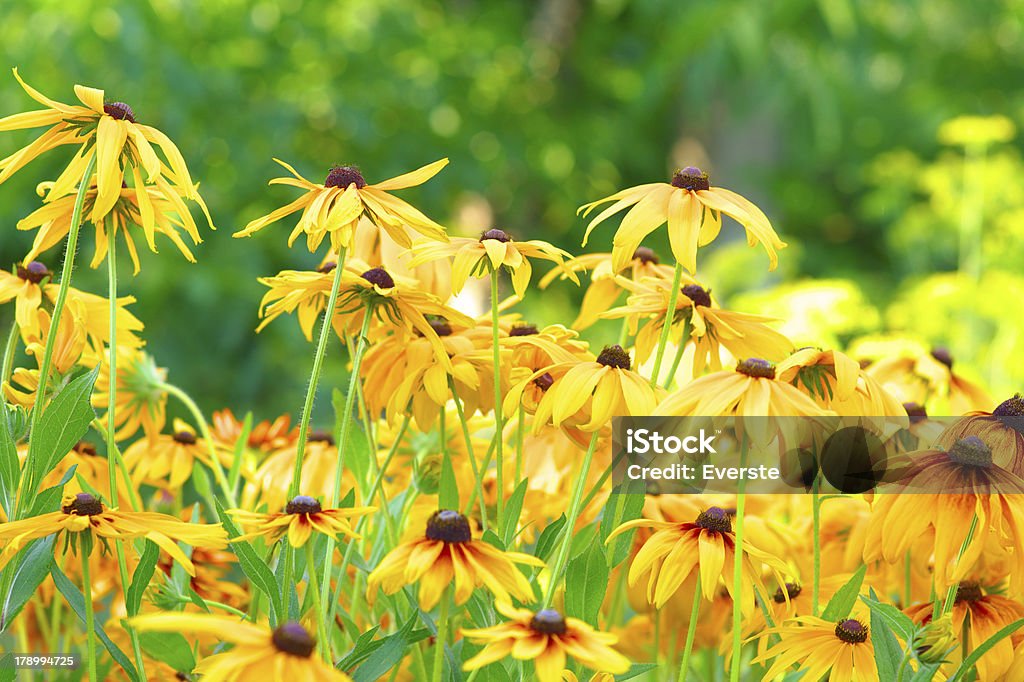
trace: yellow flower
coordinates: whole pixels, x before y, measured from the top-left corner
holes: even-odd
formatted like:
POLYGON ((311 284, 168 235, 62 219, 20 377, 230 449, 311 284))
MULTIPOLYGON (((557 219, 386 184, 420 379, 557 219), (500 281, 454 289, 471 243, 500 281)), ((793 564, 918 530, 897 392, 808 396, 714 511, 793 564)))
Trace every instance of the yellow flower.
POLYGON ((986 146, 990 144, 1010 141, 1015 137, 1016 131, 1013 121, 1005 116, 998 115, 985 117, 981 116, 960 116, 944 122, 939 128, 938 135, 940 142, 949 145, 976 146, 986 146))
MULTIPOLYGON (((82 321, 81 307, 74 302, 65 309, 55 340, 52 357, 51 374, 47 383, 47 398, 53 395, 64 385, 64 381, 82 360, 86 350, 87 342, 85 326, 82 321)), ((20 366, 12 372, 9 383, 5 380, 3 384, 4 396, 11 402, 30 408, 35 404, 39 385, 40 369, 28 369, 20 366)), ((45 345, 41 337, 36 337, 26 345, 26 353, 32 356, 37 366, 41 365, 44 357, 45 345)), ((40 309, 37 313, 41 334, 48 334, 51 319, 40 309)))
MULTIPOLYGON (((136 483, 170 488, 175 491, 179 490, 192 474, 194 464, 197 460, 211 467, 208 447, 205 441, 198 439, 195 430, 182 420, 174 419, 172 434, 160 434, 152 438, 142 438, 131 444, 123 454, 125 463, 131 472, 136 483)), ((230 466, 230 459, 225 458, 224 465, 230 466)))
POLYGON ((775 574, 778 582, 784 584, 781 573, 786 570, 782 562, 746 542, 743 548, 741 595, 733 594, 734 585, 731 579, 735 552, 735 539, 729 514, 720 507, 710 507, 698 515, 694 523, 661 522, 648 519, 639 519, 622 524, 609 536, 609 540, 624 532, 636 528, 655 528, 655 532, 643 545, 632 561, 627 578, 629 585, 635 585, 643 576, 647 576, 647 601, 657 609, 661 608, 691 574, 699 571, 702 593, 705 599, 713 601, 722 582, 733 599, 739 598, 741 612, 747 616, 755 606, 755 587, 762 596, 767 594, 761 575, 761 564, 767 564, 775 574))
MULTIPOLYGON (((504 266, 511 270, 514 292, 522 299, 532 276, 531 258, 540 258, 561 265, 570 254, 546 242, 538 240, 516 241, 504 230, 492 229, 483 233, 479 239, 456 237, 446 243, 420 242, 412 247, 413 257, 408 265, 412 267, 443 258, 452 257, 451 276, 451 288, 453 295, 460 293, 469 277, 484 277, 504 266)), ((567 270, 565 274, 578 284, 578 280, 574 272, 567 270)))
POLYGON ((452 584, 455 603, 460 606, 469 599, 475 587, 484 585, 500 600, 508 600, 511 596, 523 601, 534 600, 534 594, 529 582, 515 565, 522 564, 541 567, 543 562, 532 556, 520 553, 502 551, 485 541, 473 538, 469 520, 460 513, 450 510, 438 510, 427 521, 424 535, 401 544, 386 555, 367 579, 368 596, 372 599, 379 586, 387 594, 395 594, 405 585, 419 582, 419 605, 424 610, 430 610, 437 604, 444 590, 452 584))
POLYGON ((554 609, 545 609, 535 612, 525 609, 517 609, 499 600, 496 604, 497 610, 510 620, 491 627, 479 629, 463 629, 462 634, 469 639, 484 644, 483 650, 464 664, 464 670, 475 670, 510 656, 519 660, 533 660, 537 679, 541 682, 561 682, 567 654, 585 667, 601 672, 620 674, 630 669, 630 660, 611 647, 619 640, 615 635, 598 631, 583 621, 563 615, 554 609))
MULTIPOLYGON (((412 255, 409 249, 393 239, 386 230, 381 228, 364 216, 358 223, 348 257, 367 263, 367 267, 380 266, 401 277, 416 280, 424 290, 446 302, 451 297, 451 263, 446 260, 438 260, 413 267, 409 265, 412 255)), ((410 241, 414 236, 411 229, 405 228, 410 241)))
MULTIPOLYGON (((96 268, 104 261, 108 246, 106 230, 111 229, 123 235, 137 275, 140 268, 137 249, 129 227, 136 226, 142 229, 149 249, 156 254, 155 234, 165 235, 191 263, 196 259, 178 232, 183 228, 195 246, 202 242, 195 222, 188 209, 177 195, 167 196, 149 186, 122 187, 114 204, 106 215, 91 220, 95 228, 94 255, 89 266, 96 268)), ((39 229, 31 249, 24 261, 26 265, 40 254, 63 240, 70 230, 76 197, 75 189, 55 199, 51 192, 43 206, 16 224, 19 230, 39 229)), ((99 192, 94 185, 86 191, 83 206, 84 215, 91 214, 99 192)), ((45 182, 37 186, 40 197, 48 192, 55 183, 45 182)), ((205 204, 196 196, 211 229, 212 222, 205 204)))
POLYGON ((987 410, 993 406, 993 400, 984 389, 953 371, 954 360, 947 348, 933 348, 930 353, 919 352, 911 355, 903 354, 880 359, 869 366, 866 371, 879 383, 902 401, 930 405, 933 413, 959 415, 972 411, 987 410))
POLYGON ((787 246, 778 237, 764 213, 744 197, 723 188, 710 186, 707 174, 696 167, 687 167, 676 172, 670 183, 652 183, 633 187, 580 207, 585 217, 597 206, 610 201, 615 202, 589 222, 583 241, 584 247, 592 230, 609 217, 628 207, 633 206, 623 219, 613 241, 613 272, 619 272, 628 264, 644 238, 667 221, 671 248, 676 260, 691 273, 695 273, 697 248, 711 243, 719 235, 722 214, 730 216, 745 228, 749 245, 762 244, 768 253, 772 271, 777 265, 777 250, 787 246))
POLYGON ((798 670, 807 672, 804 678, 810 681, 825 678, 847 682, 879 682, 873 647, 868 627, 857 619, 844 619, 835 623, 811 616, 801 616, 780 627, 772 629, 771 633, 779 635, 781 641, 754 659, 753 663, 765 663, 774 660, 762 680, 768 682, 782 676, 793 664, 798 663, 798 670))
POLYGON ((204 658, 193 671, 206 680, 230 680, 237 682, 352 682, 348 676, 325 663, 315 654, 316 638, 303 625, 290 621, 273 630, 235 618, 208 614, 176 613, 159 613, 138 616, 129 620, 128 624, 138 632, 186 632, 209 636, 233 645, 232 649, 204 658))
POLYGON ((73 89, 84 106, 63 104, 48 98, 26 84, 14 68, 14 76, 32 99, 44 105, 45 109, 16 114, 0 119, 0 131, 16 130, 50 126, 49 130, 27 146, 0 161, 0 184, 28 163, 47 151, 62 145, 79 145, 78 152, 49 190, 48 200, 74 191, 85 172, 91 153, 95 150, 97 195, 91 209, 90 215, 92 222, 98 222, 111 211, 120 196, 125 176, 130 167, 136 188, 145 186, 140 168, 146 171, 146 182, 152 183, 166 200, 180 204, 182 197, 202 203, 182 156, 170 138, 155 128, 137 122, 132 108, 123 102, 105 102, 103 90, 77 85, 73 89), (166 163, 155 153, 158 147, 163 153, 166 163))
POLYGON ((962 419, 956 420, 945 430, 936 443, 939 447, 949 448, 957 441, 968 436, 977 436, 992 448, 995 464, 1008 470, 1019 477, 1024 477, 1024 399, 1019 393, 1001 403, 992 411, 973 411, 962 419))
MULTIPOLYGON (((117 352, 116 402, 113 407, 115 414, 116 439, 121 440, 131 437, 141 428, 147 437, 154 438, 162 431, 166 420, 167 392, 160 386, 167 378, 167 370, 156 366, 154 359, 143 351, 119 346, 117 352)), ((109 408, 109 364, 105 352, 100 364, 100 369, 92 396, 92 405, 97 408, 109 408)))
POLYGON ((239 509, 227 510, 243 527, 256 529, 232 541, 234 542, 264 536, 271 542, 275 542, 286 533, 291 546, 297 548, 304 546, 314 531, 335 538, 339 532, 351 540, 362 539, 352 528, 349 519, 375 511, 376 507, 360 507, 332 509, 323 510, 316 499, 308 496, 300 495, 287 502, 284 512, 268 513, 257 513, 239 509))
POLYGON ((61 510, 18 521, 0 524, 0 539, 6 542, 0 557, 0 568, 30 541, 53 534, 91 532, 103 540, 109 539, 128 542, 136 538, 145 538, 155 543, 181 564, 193 576, 196 568, 177 543, 182 542, 190 545, 211 548, 223 548, 227 546, 226 534, 220 524, 200 524, 186 523, 167 515, 152 512, 124 511, 106 508, 101 501, 87 492, 64 497, 61 510))
POLYGON ((777 365, 778 380, 790 383, 814 399, 826 409, 831 409, 841 414, 863 416, 901 416, 908 411, 899 400, 887 391, 871 376, 861 369, 859 363, 839 351, 814 348, 802 348, 777 365))
MULTIPOLYGON (((261 321, 256 331, 260 332, 271 322, 282 314, 296 313, 300 327, 307 341, 312 341, 313 330, 328 302, 337 261, 336 254, 329 253, 319 268, 315 271, 284 270, 274 276, 258 278, 259 283, 270 288, 261 300, 259 314, 261 321)), ((353 267, 348 262, 346 268, 353 267)))
POLYGON ((411 172, 374 184, 367 184, 358 166, 336 166, 331 169, 322 185, 315 184, 299 175, 291 165, 274 158, 295 177, 274 178, 270 183, 293 186, 306 191, 303 196, 263 217, 252 221, 232 236, 237 237, 250 236, 266 226, 302 209, 302 216, 289 237, 288 244, 292 245, 298 236, 305 233, 309 250, 314 253, 326 235, 330 237, 331 249, 336 252, 349 246, 360 217, 365 215, 386 231, 396 242, 406 247, 411 246, 411 241, 406 231, 408 227, 431 239, 443 241, 448 240, 444 228, 407 203, 391 195, 389 191, 403 189, 425 183, 449 163, 445 158, 411 172))
MULTIPOLYGON (((291 439, 289 443, 269 455, 249 478, 243 491, 241 506, 252 509, 262 504, 269 509, 279 509, 285 507, 289 499, 289 491, 294 475, 294 466, 296 455, 295 439, 291 439)), ((310 432, 306 443, 304 464, 299 488, 316 496, 325 498, 331 495, 338 464, 338 451, 332 435, 321 431, 310 432)), ((346 468, 343 473, 342 497, 355 487, 355 479, 351 469, 346 468)))
MULTIPOLYGON (((274 421, 264 420, 253 425, 249 432, 246 445, 249 449, 264 453, 292 445, 297 439, 298 427, 291 428, 289 415, 285 414, 277 417, 274 421)), ((229 408, 214 412, 212 416, 212 436, 217 445, 233 453, 237 442, 243 431, 243 423, 238 420, 229 408)))

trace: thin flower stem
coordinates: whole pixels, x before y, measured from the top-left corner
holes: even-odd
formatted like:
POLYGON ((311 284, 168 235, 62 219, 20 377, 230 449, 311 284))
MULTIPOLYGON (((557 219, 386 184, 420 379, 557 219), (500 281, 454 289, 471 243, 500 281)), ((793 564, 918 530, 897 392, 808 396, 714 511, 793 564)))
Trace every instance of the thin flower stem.
POLYGON ((89 680, 93 682, 99 682, 97 671, 97 649, 95 627, 95 616, 92 595, 92 586, 90 566, 90 558, 92 546, 92 537, 88 534, 92 531, 86 531, 81 540, 82 562, 82 580, 86 622, 87 652, 87 661, 89 680))
MULTIPOLYGON (((71 220, 59 286, 52 313, 39 374, 39 384, 37 388, 35 403, 31 414, 29 440, 29 453, 34 452, 31 446, 36 437, 38 421, 43 410, 57 333, 71 282, 81 223, 84 200, 88 187, 88 180, 92 175, 96 161, 95 151, 90 156, 77 193, 71 220)), ((13 519, 21 518, 22 507, 26 498, 33 499, 35 495, 37 482, 32 479, 32 466, 25 466, 25 479, 19 487, 19 495, 13 519)))
POLYGON ((680 342, 676 349, 673 360, 668 375, 665 380, 664 388, 669 389, 674 380, 685 351, 690 332, 691 327, 689 319, 684 320, 683 332, 681 336, 680 342))
MULTIPOLYGON (((736 507, 736 515, 734 525, 735 540, 733 570, 733 586, 732 640, 732 661, 730 671, 730 681, 735 682, 739 681, 742 643, 741 638, 741 628, 742 614, 741 609, 743 553, 744 549, 744 536, 745 480, 741 479, 738 483, 736 507)), ((746 466, 748 443, 745 435, 741 440, 740 465, 741 469, 746 466)))
MULTIPOLYGON (((961 561, 974 536, 978 523, 978 517, 975 511, 970 526, 955 560, 954 566, 958 569, 961 561)), ((948 589, 941 613, 944 616, 952 612, 954 606, 959 585, 954 583, 948 589)), ((936 567, 936 571, 940 570, 940 567, 936 567)))
MULTIPOLYGON (((331 289, 325 310, 317 346, 314 354, 313 363, 302 413, 299 425, 299 431, 296 443, 296 461, 288 497, 290 499, 300 494, 301 477, 305 456, 305 449, 313 404, 322 369, 326 346, 332 329, 332 320, 335 310, 347 253, 346 249, 342 248, 334 272, 331 289)), ((351 411, 352 389, 351 385, 346 400, 351 411)), ((343 445, 339 442, 339 451, 343 445)))
MULTIPOLYGON (((368 344, 367 336, 374 311, 372 305, 368 305, 365 310, 354 357, 340 425, 338 445, 338 458, 335 471, 335 478, 330 500, 329 508, 336 508, 340 501, 342 481, 349 442, 348 438, 352 420, 352 415, 359 377, 362 359, 368 344)), ((323 582, 320 586, 320 603, 328 603, 328 596, 333 557, 337 539, 328 535, 325 549, 323 582)), ((301 469, 297 467, 293 487, 301 474, 301 469)), ((325 317, 325 328, 330 328, 330 317, 325 317)), ((333 303, 329 305, 328 310, 333 310, 333 303)), ((314 369, 317 376, 320 370, 314 369)), ((318 352, 318 357, 323 354, 318 352)), ((311 387, 313 381, 311 376, 311 387)))
POLYGON ((19 336, 19 328, 16 320, 12 321, 10 332, 7 339, 3 358, 2 371, 0 371, 0 384, 5 383, 10 376, 13 368, 13 360, 17 347, 19 336))
POLYGON ((291 611, 292 580, 294 559, 294 550, 287 540, 282 543, 281 560, 283 564, 282 597, 284 616, 287 620, 291 611))
POLYGON ((813 551, 813 569, 812 614, 817 617, 820 611, 820 588, 821 564, 820 517, 821 500, 820 495, 820 473, 816 473, 812 486, 812 519, 813 527, 812 531, 813 551))
POLYGON ((319 587, 313 550, 313 543, 311 539, 307 539, 305 546, 306 567, 308 579, 307 592, 312 595, 318 630, 318 646, 321 654, 326 662, 331 663, 332 659, 330 651, 330 644, 326 618, 322 606, 319 594, 319 587))
MULTIPOLYGON (((122 457, 118 457, 116 463, 117 468, 120 472, 128 493, 130 501, 134 510, 142 510, 142 502, 132 482, 130 474, 122 457)), ((107 429, 103 425, 99 418, 94 418, 90 425, 93 429, 99 433, 105 442, 107 438, 107 429)), ((108 459, 108 467, 111 465, 108 459)))
POLYGON ((440 610, 437 622, 437 628, 438 632, 435 647, 432 674, 432 682, 440 682, 442 678, 444 659, 444 653, 446 646, 449 622, 449 610, 451 598, 451 588, 449 586, 445 588, 440 601, 440 610))
MULTIPOLYGON (((246 620, 252 620, 248 614, 236 608, 226 604, 206 599, 203 600, 205 605, 220 609, 246 620)), ((192 600, 187 598, 180 598, 177 603, 180 605, 193 604, 192 600)))
POLYGON ((680 682, 685 682, 689 672, 689 662, 694 641, 697 622, 702 596, 699 564, 696 573, 696 584, 693 597, 693 602, 687 632, 682 659, 677 677, 680 682))
POLYGON ((160 383, 158 387, 176 398, 184 404, 194 419, 207 446, 211 464, 211 468, 218 483, 231 507, 234 508, 238 506, 236 495, 228 482, 226 474, 220 461, 208 422, 196 403, 185 391, 176 386, 166 383, 160 383))
POLYGON ((662 331, 657 349, 654 366, 651 377, 651 383, 653 387, 658 384, 662 362, 670 334, 672 325, 674 320, 676 305, 680 291, 680 287, 683 269, 681 264, 677 262, 675 268, 673 282, 668 305, 662 331))
POLYGON ((522 479, 523 452, 525 433, 525 410, 521 401, 518 407, 516 443, 515 478, 515 486, 517 489, 522 479))
POLYGON ((552 568, 549 584, 543 602, 543 608, 548 608, 551 604, 559 582, 564 571, 567 561, 576 521, 582 508, 583 492, 593 457, 600 435, 600 431, 595 431, 592 435, 588 448, 580 469, 569 507, 569 512, 563 532, 561 545, 555 563, 552 568))
POLYGON ((495 427, 494 436, 496 459, 496 516, 498 529, 503 527, 504 495, 504 467, 503 444, 504 437, 501 383, 501 368, 499 338, 499 270, 492 267, 491 272, 491 311, 492 333, 494 401, 494 415, 495 427))
MULTIPOLYGON (((475 477, 476 496, 480 505, 481 521, 481 530, 486 532, 488 525, 485 499, 483 492, 483 472, 476 460, 468 424, 461 401, 456 391, 454 380, 449 376, 449 386, 460 422, 469 460, 475 477)), ((473 501, 471 497, 468 507, 472 506, 473 501)), ((489 465, 489 459, 484 469, 489 465)))
MULTIPOLYGON (((128 597, 130 582, 124 547, 121 543, 115 543, 115 550, 117 559, 122 592, 126 606, 131 603, 128 597)), ((134 627, 125 625, 125 629, 128 631, 135 661, 136 666, 142 679, 145 679, 145 665, 138 634, 134 627)), ((129 618, 137 615, 136 609, 129 609, 127 614, 129 618)))
POLYGON ((106 439, 111 506, 117 507, 118 495, 116 481, 117 470, 113 463, 122 459, 116 445, 116 396, 117 378, 116 367, 117 345, 117 292, 116 259, 116 228, 112 225, 108 225, 107 234, 108 239, 107 250, 109 325, 108 352, 108 401, 106 439))

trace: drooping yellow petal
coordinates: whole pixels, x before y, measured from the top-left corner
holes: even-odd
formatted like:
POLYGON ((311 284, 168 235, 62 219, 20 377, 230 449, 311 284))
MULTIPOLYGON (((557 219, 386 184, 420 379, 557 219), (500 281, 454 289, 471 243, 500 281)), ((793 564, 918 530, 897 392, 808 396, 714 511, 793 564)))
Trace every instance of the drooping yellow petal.
POLYGON ((120 158, 128 134, 126 122, 107 116, 100 118, 97 130, 96 143, 97 165, 97 194, 91 217, 94 222, 101 220, 112 209, 120 194, 123 175, 120 158))
POLYGON ((415 170, 375 184, 369 185, 369 187, 387 191, 401 189, 422 184, 431 178, 443 169, 449 162, 449 158, 443 158, 439 160, 415 170))

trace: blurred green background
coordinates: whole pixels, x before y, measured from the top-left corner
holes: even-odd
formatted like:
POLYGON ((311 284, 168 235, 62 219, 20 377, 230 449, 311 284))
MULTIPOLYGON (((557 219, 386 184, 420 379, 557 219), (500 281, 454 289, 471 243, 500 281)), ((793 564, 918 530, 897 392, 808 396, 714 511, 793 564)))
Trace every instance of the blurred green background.
MULTIPOLYGON (((0 32, 5 58, 30 84, 58 100, 72 102, 74 82, 104 88, 109 99, 128 101, 139 120, 164 130, 180 147, 220 229, 195 251, 200 263, 190 266, 166 243, 159 257, 143 252, 143 271, 134 279, 125 260, 120 289, 139 298, 133 310, 145 322, 149 350, 207 410, 226 405, 264 417, 300 408, 311 356, 294 320, 283 319, 256 336, 259 276, 315 262, 301 246, 285 247, 290 223, 280 223, 251 239, 233 240, 230 233, 295 196, 292 188, 266 186, 281 171, 270 159, 280 157, 317 182, 335 163, 357 163, 371 183, 448 155, 452 164, 428 185, 401 194, 458 234, 462 215, 482 209, 518 238, 544 238, 578 254, 584 224, 575 207, 629 185, 666 179, 675 167, 694 164, 711 171, 712 182, 738 191, 762 206, 791 248, 782 252, 780 270, 769 275, 761 249, 747 249, 735 224, 701 254, 699 273, 725 305, 785 314, 801 335, 843 345, 861 334, 910 330, 932 343, 946 345, 999 394, 1024 383, 1021 295, 1024 290, 1024 190, 1019 139, 965 147, 939 142, 941 122, 962 115, 1000 115, 1024 123, 1024 2, 793 0, 731 2, 660 0, 542 0, 531 2, 380 0, 245 2, 234 0, 87 1, 5 0, 0 32), (982 274, 954 275, 964 262, 959 235, 977 229, 966 257, 981 257, 982 274)), ((29 166, 0 188, 2 268, 21 258, 33 238, 13 225, 36 206, 35 183, 52 178, 71 155, 57 152, 29 166)), ((541 323, 571 322, 581 292, 564 283, 524 303, 529 316, 541 323)), ((0 116, 35 107, 8 73, 0 73, 0 116)), ((81 267, 75 280, 78 287, 103 293, 105 273, 81 267)), ((333 344, 325 387, 344 374, 344 355, 333 344)), ((30 138, 29 132, 0 135, 0 153, 8 154, 30 138)), ((608 250, 614 228, 600 227, 588 248, 608 250)), ((53 250, 44 259, 55 269, 61 257, 53 250)), ((13 311, 5 305, 0 320, 6 329, 13 311)))

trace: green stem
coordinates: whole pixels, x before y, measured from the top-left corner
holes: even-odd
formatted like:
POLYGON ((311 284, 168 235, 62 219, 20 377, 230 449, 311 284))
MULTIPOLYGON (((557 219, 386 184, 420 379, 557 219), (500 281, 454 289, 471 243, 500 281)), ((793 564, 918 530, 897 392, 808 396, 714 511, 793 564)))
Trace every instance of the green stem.
MULTIPOLYGON (((744 542, 744 536, 745 480, 741 479, 738 483, 735 521, 734 526, 735 538, 733 572, 733 583, 732 644, 732 661, 730 671, 730 681, 735 682, 739 681, 742 643, 741 639, 742 605, 742 577, 744 542)), ((741 441, 740 464, 741 469, 746 466, 748 444, 745 435, 741 441)))
POLYGON ((680 287, 683 270, 682 265, 677 262, 675 268, 672 289, 670 293, 668 307, 656 353, 655 362, 651 377, 651 385, 655 387, 658 383, 662 362, 670 334, 672 325, 674 320, 676 305, 680 291, 680 287))
POLYGON ((318 638, 320 652, 326 662, 331 663, 330 644, 326 620, 319 594, 319 587, 313 550, 313 543, 311 539, 307 539, 305 546, 306 567, 308 579, 307 592, 312 595, 315 612, 317 616, 318 638))
POLYGON ((522 479, 523 450, 524 446, 525 430, 525 410, 521 400, 518 408, 516 442, 515 480, 515 484, 517 489, 522 479))
POLYGON ((698 565, 696 573, 696 584, 693 597, 693 603, 691 611, 684 648, 683 655, 678 674, 678 678, 679 682, 684 682, 687 678, 689 670, 689 663, 695 636, 696 627, 702 596, 700 574, 698 565))
POLYGON ((117 378, 116 367, 117 345, 117 326, 116 322, 117 308, 116 245, 116 228, 112 225, 107 225, 107 253, 109 320, 108 357, 108 399, 106 440, 108 457, 108 468, 110 491, 110 504, 115 507, 119 504, 116 480, 117 470, 113 463, 120 459, 119 451, 115 456, 116 447, 116 394, 117 378))
POLYGON ((19 337, 19 329, 16 319, 11 323, 11 327, 6 344, 3 358, 2 371, 0 374, 0 385, 6 382, 9 378, 13 369, 13 361, 16 350, 19 337))
MULTIPOLYGON (((44 407, 46 392, 59 325, 72 279, 73 269, 81 223, 83 203, 88 187, 88 180, 92 174, 96 163, 95 151, 90 157, 78 189, 70 224, 58 292, 55 300, 42 361, 40 365, 39 380, 34 407, 31 415, 29 441, 29 453, 33 452, 32 443, 36 438, 38 421, 44 407)), ((38 482, 34 481, 31 473, 33 468, 27 464, 24 469, 26 479, 19 488, 19 496, 14 519, 19 519, 25 498, 34 499, 38 482)))
MULTIPOLYGON (((954 564, 958 569, 961 560, 972 540, 978 524, 978 518, 977 513, 975 513, 968 531, 960 548, 954 564)), ((941 615, 946 615, 952 611, 954 604, 959 584, 957 583, 952 585, 948 588, 941 615)), ((945 567, 940 567, 936 566, 936 571, 945 570, 945 567)))
POLYGON ((292 587, 293 579, 294 550, 286 538, 282 544, 281 559, 283 563, 282 596, 282 600, 285 620, 290 620, 292 587))
POLYGON ((592 435, 586 454, 580 468, 570 503, 569 512, 565 526, 562 531, 562 541, 556 561, 552 568, 549 585, 544 597, 543 608, 548 608, 551 604, 558 584, 567 562, 575 524, 582 507, 583 492, 595 450, 599 439, 600 431, 595 431, 592 435))
POLYGON ((440 682, 442 678, 444 659, 444 653, 446 646, 449 622, 449 610, 451 598, 451 587, 446 587, 442 595, 440 603, 440 610, 437 622, 438 633, 436 638, 432 673, 432 682, 440 682))
POLYGON ((501 381, 501 368, 499 338, 499 284, 498 269, 492 267, 491 274, 491 307, 493 362, 494 408, 495 430, 494 434, 496 465, 496 520, 498 528, 503 528, 504 490, 503 419, 501 381))
POLYGON ((178 387, 167 383, 162 383, 157 386, 176 398, 184 404, 196 422, 202 436, 208 449, 208 453, 211 461, 211 468, 218 483, 231 507, 234 508, 238 505, 236 496, 228 481, 219 457, 216 448, 207 420, 198 406, 188 394, 178 387))
POLYGON ((664 388, 668 390, 674 380, 685 351, 691 328, 689 318, 684 321, 683 332, 679 344, 676 348, 673 360, 667 378, 665 379, 664 388))
POLYGON ((81 560, 82 572, 83 594, 85 605, 87 648, 87 661, 89 680, 93 682, 99 682, 97 671, 97 648, 95 628, 95 616, 92 595, 92 585, 90 567, 90 559, 92 543, 91 531, 86 531, 81 539, 82 561, 81 560))
MULTIPOLYGON (((115 465, 120 472, 130 499, 133 510, 142 510, 142 503, 140 498, 131 479, 131 476, 122 457, 116 457, 116 461, 115 465)), ((105 442, 107 439, 107 429, 103 425, 99 418, 95 418, 89 425, 100 434, 105 442)), ((119 451, 115 442, 115 451, 119 451)), ((111 464, 108 457, 108 468, 111 464)))
POLYGON ((815 617, 819 616, 820 604, 821 549, 820 534, 820 508, 821 504, 820 493, 820 474, 816 474, 812 486, 812 519, 813 527, 812 531, 813 553, 813 581, 812 604, 812 612, 815 617))
MULTIPOLYGON (((116 548, 116 552, 122 592, 126 606, 131 603, 128 597, 128 592, 130 584, 130 579, 127 566, 123 543, 114 543, 116 548)), ((133 651, 136 666, 140 675, 140 679, 145 679, 145 664, 137 631, 132 627, 125 624, 125 628, 128 632, 133 651)), ((134 609, 130 609, 127 615, 130 618, 138 614, 134 609)))
MULTIPOLYGON (((468 424, 461 401, 457 393, 453 379, 449 376, 449 386, 460 422, 469 460, 475 477, 475 495, 480 505, 481 525, 482 531, 486 531, 488 527, 486 504, 483 492, 483 474, 476 460, 468 424)), ((467 512, 472 505, 474 499, 471 498, 467 507, 467 512)))
MULTIPOLYGON (((340 250, 338 262, 335 269, 327 305, 325 310, 317 346, 314 355, 313 363, 300 422, 296 446, 296 461, 288 497, 290 499, 300 494, 301 478, 309 426, 313 404, 322 369, 326 346, 332 327, 332 320, 335 310, 346 258, 346 249, 340 250)), ((350 412, 353 397, 352 386, 346 399, 350 412)), ((369 319, 370 311, 366 310, 366 318, 369 319)), ((344 445, 339 442, 339 452, 344 445)))
MULTIPOLYGON (((337 508, 341 495, 342 478, 345 466, 345 460, 349 446, 348 436, 352 420, 352 415, 359 377, 362 359, 368 344, 367 336, 373 315, 373 305, 367 305, 364 315, 353 361, 351 373, 339 430, 338 457, 329 508, 337 508)), ((328 603, 328 597, 333 556, 336 545, 336 538, 328 535, 326 544, 324 562, 324 573, 320 596, 321 603, 328 603)), ((293 487, 301 474, 301 470, 297 467, 293 487)), ((325 319, 325 327, 330 327, 330 319, 328 315, 325 319)), ((318 377, 319 369, 315 368, 314 374, 318 377)), ((334 310, 332 303, 327 310, 334 310)), ((314 380, 311 376, 311 387, 314 380)), ((318 356, 323 355, 318 351, 318 356)), ((341 575, 339 580, 345 576, 341 575)))

